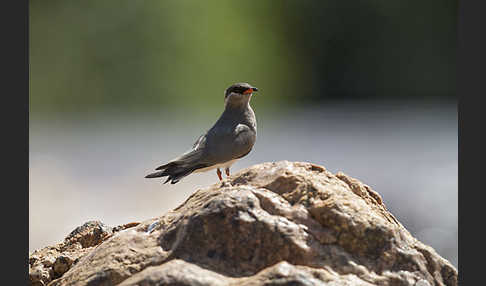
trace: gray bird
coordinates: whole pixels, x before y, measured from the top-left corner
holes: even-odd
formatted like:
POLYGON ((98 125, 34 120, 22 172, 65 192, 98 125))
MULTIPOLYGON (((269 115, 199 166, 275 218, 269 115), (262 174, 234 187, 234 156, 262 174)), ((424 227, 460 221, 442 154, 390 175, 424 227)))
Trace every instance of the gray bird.
POLYGON ((222 180, 222 174, 220 168, 224 168, 227 176, 230 176, 230 166, 250 152, 256 140, 257 132, 257 127, 255 114, 250 105, 250 100, 253 92, 258 91, 258 89, 246 83, 236 83, 225 89, 224 111, 211 129, 198 138, 191 149, 178 157, 163 165, 157 168, 158 171, 147 175, 145 178, 149 178, 168 177, 164 184, 170 181, 172 185, 178 182, 184 177, 194 172, 203 172, 216 169, 219 180, 222 180))

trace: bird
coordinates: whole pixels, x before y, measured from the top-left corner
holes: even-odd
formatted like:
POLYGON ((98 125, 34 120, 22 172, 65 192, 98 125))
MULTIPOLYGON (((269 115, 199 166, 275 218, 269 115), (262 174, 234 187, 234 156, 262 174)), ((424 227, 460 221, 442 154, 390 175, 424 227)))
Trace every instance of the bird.
POLYGON ((144 178, 151 178, 168 177, 164 183, 170 182, 173 185, 192 173, 203 172, 216 169, 219 180, 223 181, 221 169, 224 169, 227 177, 230 177, 230 168, 236 161, 249 154, 255 144, 257 135, 257 123, 255 114, 250 105, 250 101, 253 93, 259 89, 245 82, 231 84, 224 92, 224 110, 219 118, 207 132, 198 137, 191 149, 167 163, 156 168, 157 172, 150 173, 144 178))

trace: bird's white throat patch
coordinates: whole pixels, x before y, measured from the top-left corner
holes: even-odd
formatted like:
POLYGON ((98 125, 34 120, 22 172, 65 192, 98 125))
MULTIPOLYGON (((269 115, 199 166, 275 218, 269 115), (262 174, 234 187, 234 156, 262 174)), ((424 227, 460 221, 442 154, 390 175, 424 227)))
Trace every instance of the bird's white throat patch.
POLYGON ((244 101, 248 105, 251 99, 252 95, 252 93, 244 95, 240 94, 232 93, 225 98, 224 102, 224 106, 226 107, 229 101, 232 100, 236 100, 237 102, 240 101, 240 102, 246 99, 248 100, 244 101))

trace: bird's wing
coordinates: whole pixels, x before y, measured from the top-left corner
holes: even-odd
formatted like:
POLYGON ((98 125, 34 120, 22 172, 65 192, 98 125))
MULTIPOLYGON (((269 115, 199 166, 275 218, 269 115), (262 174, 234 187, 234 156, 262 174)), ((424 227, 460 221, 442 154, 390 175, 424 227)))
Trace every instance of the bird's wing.
POLYGON ((164 169, 170 164, 176 162, 180 165, 193 165, 197 164, 203 153, 205 144, 206 144, 206 134, 202 134, 204 135, 199 136, 195 143, 193 144, 192 148, 176 158, 171 160, 166 164, 163 165, 156 168, 156 170, 160 170, 164 169))
POLYGON ((235 159, 241 158, 250 152, 256 139, 256 133, 245 124, 239 124, 230 128, 215 128, 210 130, 207 134, 204 147, 205 150, 204 163, 211 165, 222 163, 235 159))
POLYGON ((193 149, 200 149, 204 148, 204 147, 206 140, 206 134, 202 134, 202 136, 201 134, 193 145, 193 149))
POLYGON ((233 149, 234 147, 233 153, 236 158, 240 158, 245 156, 251 151, 254 144, 256 140, 256 133, 250 128, 244 124, 238 124, 234 131, 235 135, 234 144, 233 149))

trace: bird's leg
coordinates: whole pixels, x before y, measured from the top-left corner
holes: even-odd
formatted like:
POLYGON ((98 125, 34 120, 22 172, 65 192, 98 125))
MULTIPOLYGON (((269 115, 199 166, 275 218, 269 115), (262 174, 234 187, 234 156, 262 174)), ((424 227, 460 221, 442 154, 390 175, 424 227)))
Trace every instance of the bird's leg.
POLYGON ((222 173, 218 167, 217 170, 217 174, 218 176, 220 181, 222 181, 222 173))
POLYGON ((228 166, 227 168, 225 168, 226 177, 227 175, 229 178, 230 174, 230 170, 228 166))

